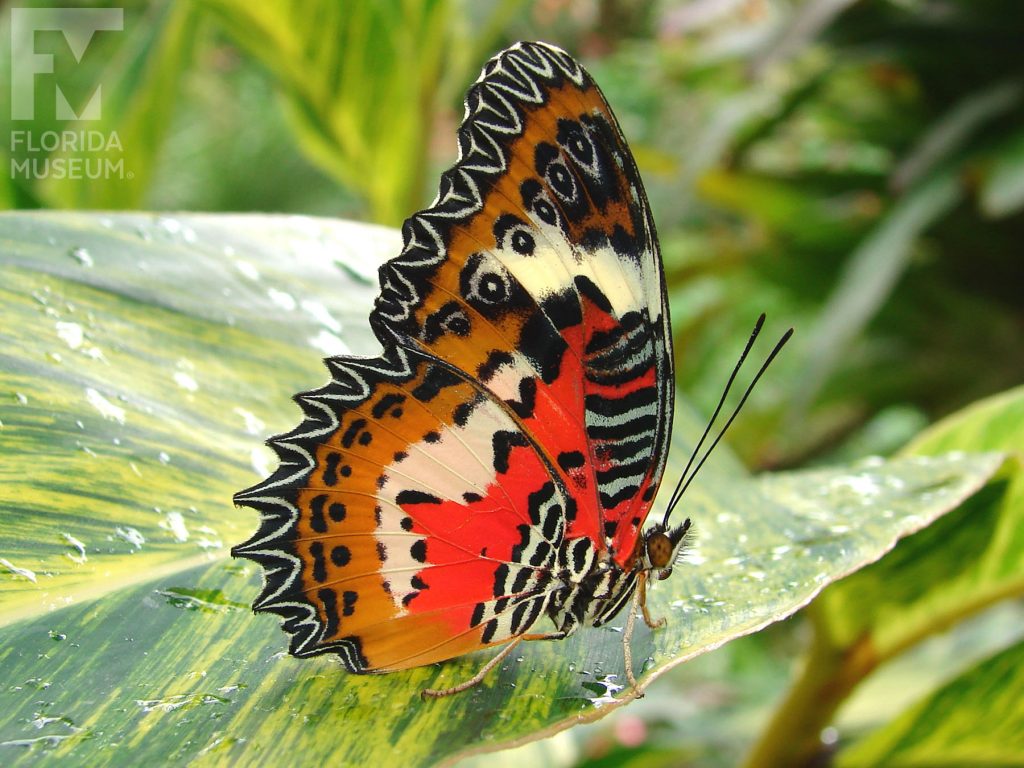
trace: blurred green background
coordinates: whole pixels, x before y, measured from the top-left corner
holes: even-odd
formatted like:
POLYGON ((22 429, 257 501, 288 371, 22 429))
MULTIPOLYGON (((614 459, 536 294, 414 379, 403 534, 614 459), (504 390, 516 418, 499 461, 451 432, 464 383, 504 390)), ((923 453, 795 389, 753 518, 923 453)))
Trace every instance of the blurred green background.
MULTIPOLYGON (((870 0, 510 1, 428 0, 338 0, 77 3, 77 7, 124 8, 124 32, 99 32, 79 62, 59 32, 37 32, 34 51, 54 55, 54 74, 35 77, 41 93, 56 82, 76 110, 102 88, 102 117, 94 121, 62 121, 50 99, 38 98, 32 122, 17 121, 3 108, 3 165, 97 155, 64 145, 49 151, 13 139, 22 130, 116 132, 126 178, 60 179, 54 174, 0 174, 0 207, 282 212, 352 218, 394 225, 432 200, 439 173, 453 162, 462 95, 488 56, 517 39, 542 39, 560 45, 584 61, 616 111, 643 174, 659 230, 672 302, 679 385, 699 409, 710 413, 756 315, 768 312, 770 337, 793 324, 798 332, 728 436, 733 447, 755 468, 802 466, 892 452, 927 424, 981 397, 1024 382, 1024 4, 1016 0, 870 0)), ((679 669, 676 683, 613 718, 534 748, 553 764, 732 765, 787 682, 801 637, 792 623, 732 645, 679 669)), ((907 702, 882 685, 847 721, 878 721, 907 702)), ((0 80, 10 84, 18 44, 2 14, 0 80)), ((901 690, 914 690, 920 667, 896 674, 901 690)), ((993 629, 951 641, 983 648, 993 629)))

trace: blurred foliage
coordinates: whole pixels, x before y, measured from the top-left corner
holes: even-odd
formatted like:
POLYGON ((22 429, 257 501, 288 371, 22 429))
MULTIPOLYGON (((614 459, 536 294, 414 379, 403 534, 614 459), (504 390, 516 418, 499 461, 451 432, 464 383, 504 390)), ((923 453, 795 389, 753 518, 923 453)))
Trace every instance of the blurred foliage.
MULTIPOLYGON (((394 225, 433 196, 437 174, 453 160, 460 97, 488 54, 517 38, 544 38, 582 55, 614 105, 643 171, 659 226, 673 297, 681 386, 710 411, 746 332, 762 310, 778 330, 795 324, 798 335, 731 434, 732 443, 754 466, 784 466, 849 457, 851 443, 860 451, 890 452, 928 421, 1024 379, 1020 244, 1024 235, 1024 7, 1013 0, 805 0, 705 0, 671 3, 427 0, 256 2, 211 0, 171 4, 135 0, 124 5, 124 33, 100 32, 77 63, 58 32, 37 33, 36 51, 55 55, 55 76, 36 76, 38 110, 30 131, 116 131, 128 179, 4 178, 0 206, 291 211, 364 218, 394 225), (48 101, 55 81, 78 108, 102 85, 102 120, 60 123, 48 101)), ((4 162, 46 155, 11 141, 4 162)), ((88 153, 57 149, 52 159, 88 153)))
MULTIPOLYGON (((772 334, 794 324, 798 333, 728 436, 733 446, 755 467, 795 466, 892 453, 926 425, 980 398, 1024 382, 1024 260, 1024 5, 1016 0, 509 0, 408 0, 248 3, 224 0, 89 3, 125 8, 125 32, 98 34, 78 63, 57 32, 37 33, 35 50, 55 55, 55 75, 37 77, 37 115, 27 127, 0 110, 3 131, 117 130, 130 178, 71 180, 0 177, 0 208, 52 207, 286 211, 363 218, 394 225, 434 196, 437 174, 453 161, 461 95, 487 56, 517 38, 557 42, 584 60, 612 103, 639 162, 658 224, 672 295, 680 386, 709 413, 756 316, 766 310, 772 334), (76 109, 103 85, 102 121, 61 122, 45 97, 57 81, 76 109)), ((813 629, 797 624, 734 643, 676 672, 684 701, 649 696, 612 725, 591 726, 586 749, 581 736, 559 737, 545 761, 566 765, 566 754, 592 754, 591 764, 733 765, 755 737, 790 672, 802 632, 812 631, 819 650, 841 589, 815 607, 813 629)), ((965 692, 1011 655, 1020 633, 992 646, 1006 621, 986 614, 964 622, 945 644, 915 634, 913 646, 870 678, 928 681, 927 694, 939 682, 921 670, 935 665, 965 672, 965 692), (994 657, 975 677, 961 663, 965 643, 994 657), (928 665, 898 664, 926 652, 928 665)), ((1001 511, 1020 504, 995 492, 981 531, 994 535, 1001 511)), ((12 141, 0 147, 0 162, 21 161, 33 153, 12 141)), ((949 730, 927 736, 912 713, 899 726, 937 744, 949 730)), ((10 47, 10 13, 0 14, 0 47, 10 47)), ((970 548, 961 577, 989 561, 970 548)), ((11 83, 12 56, 0 56, 0 81, 11 83)), ((844 707, 834 714, 840 730, 859 720, 844 707)), ((858 711, 889 712, 878 695, 858 711)), ((887 755, 885 741, 851 754, 887 755)), ((961 448, 999 447, 965 438, 961 448)), ((943 530, 955 543, 965 531, 943 530)))

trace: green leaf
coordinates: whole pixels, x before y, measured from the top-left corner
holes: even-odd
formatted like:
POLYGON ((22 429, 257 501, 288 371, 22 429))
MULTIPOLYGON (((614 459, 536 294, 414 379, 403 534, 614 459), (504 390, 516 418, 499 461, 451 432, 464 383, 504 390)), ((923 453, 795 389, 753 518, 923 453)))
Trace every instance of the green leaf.
MULTIPOLYGON (((399 753, 410 766, 533 738, 600 716, 626 701, 620 626, 583 630, 565 642, 528 644, 474 690, 441 701, 421 702, 423 687, 448 685, 469 678, 491 654, 385 676, 349 676, 332 657, 299 661, 284 654, 287 639, 270 616, 252 616, 246 607, 259 589, 259 569, 226 557, 229 545, 244 540, 257 525, 253 514, 230 506, 231 494, 266 472, 260 437, 291 428, 300 416, 289 395, 324 382, 323 351, 374 354, 379 348, 365 321, 376 291, 374 269, 399 249, 396 232, 347 223, 298 217, 11 214, 0 216, 0 456, 0 660, 8 682, 0 692, 0 744, 5 763, 33 760, 43 753, 84 764, 207 761, 276 763, 343 759, 352 763, 399 753)), ((684 500, 685 513, 694 519, 698 536, 687 561, 650 594, 653 615, 668 617, 667 629, 637 631, 632 648, 643 685, 682 661, 793 613, 830 582, 883 555, 897 539, 932 522, 976 492, 1004 461, 996 454, 907 459, 750 479, 721 448, 684 500)), ((677 476, 701 424, 683 407, 678 417, 668 477, 677 476)))
POLYGON ((1022 85, 1014 80, 1001 80, 971 93, 954 105, 932 125, 928 129, 909 154, 892 173, 891 186, 898 191, 909 188, 941 165, 950 163, 957 154, 964 152, 964 147, 981 129, 1018 105, 1022 95, 1022 85))
POLYGON ((96 87, 102 89, 102 110, 100 119, 76 121, 64 128, 77 136, 95 137, 66 144, 49 158, 52 163, 79 164, 86 172, 76 175, 53 172, 38 181, 36 192, 47 206, 86 209, 111 209, 139 207, 146 199, 157 157, 172 121, 180 80, 190 64, 195 33, 195 13, 190 3, 155 8, 148 15, 129 13, 125 20, 124 41, 96 78, 96 87))
POLYGON ((1008 766, 1019 764, 1024 750, 1024 699, 1020 694, 1024 687, 1024 643, 1018 643, 988 659, 915 705, 892 722, 841 754, 836 765, 846 768, 861 766, 947 766, 970 765, 1008 766))
MULTIPOLYGON (((927 638, 1001 600, 1024 593, 1024 479, 1019 456, 1010 456, 992 483, 948 515, 900 544, 889 556, 825 590, 809 609, 815 632, 805 667, 751 754, 747 765, 802 764, 820 750, 819 733, 850 693, 880 665, 927 638)), ((943 451, 1018 449, 1024 436, 1024 386, 970 407, 933 427, 908 446, 900 461, 926 460, 934 454, 954 456, 943 451)))
MULTIPOLYGON (((1024 479, 1019 456, 1008 463, 1001 479, 937 525, 905 542, 893 555, 826 591, 816 605, 821 622, 836 645, 847 646, 857 642, 869 644, 878 660, 889 658, 917 641, 982 608, 1008 596, 1024 594, 1024 479)), ((938 455, 949 451, 1018 450, 1024 443, 1024 386, 978 403, 947 419, 922 434, 901 453, 905 457, 938 455)))
POLYGON ((807 346, 808 369, 792 400, 799 411, 811 403, 825 381, 842 360, 850 345, 887 299, 910 260, 915 242, 919 236, 957 203, 963 193, 955 171, 939 170, 899 200, 849 257, 835 289, 820 311, 820 320, 813 331, 807 346))
POLYGON ((300 3, 252 3, 245 0, 204 0, 200 3, 239 46, 267 69, 275 81, 299 145, 310 159, 340 183, 357 192, 366 202, 371 219, 398 225, 409 211, 421 205, 426 192, 427 149, 436 109, 464 91, 475 76, 474 70, 494 51, 487 50, 498 31, 493 22, 506 18, 519 1, 488 4, 477 24, 456 23, 463 14, 452 0, 384 0, 380 2, 339 4, 333 0, 319 0, 300 3))
POLYGON ((982 211, 991 218, 1000 218, 1018 211, 1024 206, 1024 132, 1018 132, 994 153, 993 161, 984 178, 979 194, 979 201, 982 211))

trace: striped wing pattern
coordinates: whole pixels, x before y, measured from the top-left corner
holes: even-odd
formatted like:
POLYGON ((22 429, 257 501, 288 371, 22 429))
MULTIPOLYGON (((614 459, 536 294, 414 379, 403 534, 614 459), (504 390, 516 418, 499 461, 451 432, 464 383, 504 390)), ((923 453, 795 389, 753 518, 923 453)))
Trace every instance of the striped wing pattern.
POLYGON ((672 361, 667 310, 655 231, 639 175, 610 108, 589 76, 567 53, 543 43, 521 43, 492 58, 466 97, 466 118, 458 132, 460 159, 444 174, 436 202, 404 223, 404 250, 380 270, 381 292, 369 321, 386 350, 380 358, 332 357, 328 385, 297 397, 305 418, 297 428, 270 441, 282 463, 271 477, 235 497, 263 514, 258 533, 233 551, 263 564, 267 580, 254 608, 282 615, 295 655, 337 652, 351 671, 390 671, 443 660, 523 634, 543 613, 554 615, 561 573, 579 573, 599 555, 627 570, 664 469, 672 406, 672 361))

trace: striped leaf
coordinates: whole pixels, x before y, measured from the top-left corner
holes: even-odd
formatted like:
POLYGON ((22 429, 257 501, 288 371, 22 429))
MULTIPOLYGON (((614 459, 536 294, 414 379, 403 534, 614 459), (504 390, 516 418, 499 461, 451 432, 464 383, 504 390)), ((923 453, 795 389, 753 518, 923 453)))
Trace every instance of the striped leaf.
MULTIPOLYGON (((421 702, 423 687, 449 685, 471 676, 487 658, 483 655, 387 676, 351 677, 331 657, 300 661, 286 655, 286 639, 271 616, 253 616, 248 608, 262 576, 250 563, 230 560, 227 550, 255 529, 254 515, 231 506, 231 495, 267 470, 263 437, 290 428, 300 416, 289 396, 326 380, 320 356, 346 351, 374 355, 378 347, 365 322, 376 291, 375 268, 399 249, 396 232, 349 223, 296 217, 39 214, 0 215, 0 659, 6 683, 0 688, 0 757, 6 765, 51 756, 89 765, 204 762, 291 763, 299 753, 304 761, 354 764, 396 753, 412 766, 533 737, 599 717, 625 701, 620 621, 561 642, 528 644, 476 689, 441 701, 421 702)), ((698 532, 687 563, 651 593, 652 612, 669 618, 666 630, 639 629, 632 647, 645 685, 673 665, 793 613, 829 583, 882 556, 899 538, 921 528, 974 494, 1003 462, 1002 454, 950 455, 750 478, 721 447, 683 503, 698 532)), ((700 423, 683 408, 667 473, 677 476, 700 423)))

